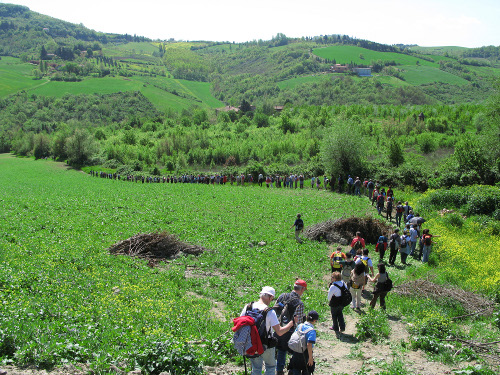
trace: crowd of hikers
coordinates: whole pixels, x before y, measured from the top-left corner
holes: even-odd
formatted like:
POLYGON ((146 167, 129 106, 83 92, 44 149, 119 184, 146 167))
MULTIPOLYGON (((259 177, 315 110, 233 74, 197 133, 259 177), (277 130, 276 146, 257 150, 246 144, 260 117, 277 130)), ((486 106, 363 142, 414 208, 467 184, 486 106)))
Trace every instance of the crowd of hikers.
MULTIPOLYGON (((261 375, 264 367, 266 375, 283 375, 286 367, 291 375, 308 375, 314 373, 316 363, 314 357, 313 348, 316 341, 315 325, 320 315, 314 310, 310 310, 307 314, 301 298, 307 287, 306 280, 296 279, 292 292, 280 294, 273 307, 272 302, 276 296, 275 288, 265 285, 260 292, 259 300, 245 305, 239 317, 234 319, 232 328, 234 332, 233 342, 238 352, 245 358, 250 358, 252 375, 261 375), (287 353, 291 356, 287 366, 287 353)), ((428 261, 432 245, 432 238, 438 236, 430 234, 428 229, 422 229, 419 220, 412 222, 411 209, 406 201, 407 210, 403 211, 405 227, 402 234, 400 228, 396 227, 390 235, 383 233, 379 238, 375 246, 375 252, 379 255, 376 270, 365 241, 360 232, 353 238, 347 252, 340 246, 333 250, 329 258, 331 273, 331 281, 328 288, 327 298, 332 320, 331 329, 340 339, 347 328, 342 310, 348 306, 359 312, 363 306, 362 301, 363 296, 370 299, 369 308, 375 309, 378 300, 381 308, 386 310, 386 297, 393 287, 387 268, 395 265, 398 252, 402 266, 407 264, 408 255, 424 262, 428 261), (374 285, 371 294, 368 290, 369 282, 374 285), (389 248, 389 254, 387 262, 384 255, 389 248)), ((299 213, 293 225, 297 242, 302 243, 299 234, 305 225, 299 213)), ((245 360, 245 374, 247 369, 245 360)))

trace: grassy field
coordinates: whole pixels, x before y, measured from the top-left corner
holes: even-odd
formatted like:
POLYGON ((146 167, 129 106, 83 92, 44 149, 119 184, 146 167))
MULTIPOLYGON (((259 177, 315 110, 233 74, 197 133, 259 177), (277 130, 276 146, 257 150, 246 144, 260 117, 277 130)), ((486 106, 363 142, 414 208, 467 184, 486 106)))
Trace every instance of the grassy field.
POLYGON ((20 59, 6 56, 2 56, 0 60, 0 97, 5 97, 18 91, 30 89, 44 85, 48 80, 33 80, 31 73, 33 67, 31 64, 23 63, 20 59))
POLYGON ((372 51, 361 47, 340 45, 338 46, 333 46, 322 48, 317 48, 313 49, 313 53, 318 56, 324 58, 331 59, 331 60, 335 59, 338 64, 351 64, 349 63, 370 65, 372 61, 377 60, 390 61, 394 60, 397 64, 404 65, 416 65, 417 60, 421 65, 432 66, 438 66, 437 64, 411 56, 397 53, 372 51), (362 60, 359 55, 364 55, 362 60))
POLYGON ((129 91, 140 91, 160 110, 172 109, 177 110, 186 109, 193 105, 204 106, 214 108, 223 106, 223 104, 212 96, 210 92, 210 84, 202 82, 195 82, 157 77, 106 77, 102 78, 89 78, 79 82, 65 82, 51 81, 42 86, 36 87, 30 91, 36 94, 50 96, 61 97, 68 93, 76 95, 81 94, 91 94, 95 93, 106 94, 129 91), (175 90, 179 95, 172 94, 175 90))
MULTIPOLYGON (((273 285, 279 293, 289 291, 295 277, 303 277, 310 286, 303 298, 306 308, 319 310, 322 321, 329 321, 329 312, 325 299, 329 276, 328 249, 326 244, 307 240, 301 245, 296 242, 290 227, 297 213, 302 213, 306 227, 333 218, 370 215, 375 212, 366 199, 310 189, 298 190, 188 184, 146 184, 100 179, 51 161, 14 158, 10 155, 0 154, 0 185, 2 209, 0 221, 0 294, 3 302, 0 306, 0 359, 14 361, 17 366, 32 365, 46 369, 67 362, 87 363, 94 373, 104 373, 112 363, 124 369, 142 368, 147 374, 166 361, 175 362, 185 375, 199 373, 198 364, 212 365, 226 361, 234 355, 227 330, 243 305, 257 297, 262 285, 273 285), (147 261, 109 254, 107 248, 118 241, 153 231, 167 231, 178 236, 180 240, 207 248, 201 256, 182 256, 155 268, 148 267, 147 261), (205 342, 206 346, 189 345, 185 342, 205 342), (267 243, 262 247, 257 245, 261 240, 267 243)), ((440 315, 464 311, 456 307, 394 296, 387 313, 397 316, 434 312, 440 315)), ((424 276, 435 269, 417 264, 407 268, 399 266, 390 272, 396 285, 408 279, 424 276)), ((447 281, 464 277, 465 269, 461 269, 460 275, 448 274, 447 281)), ((484 327, 478 335, 489 341, 494 332, 483 333, 484 327)), ((447 235, 446 228, 440 228, 440 235, 447 235)))
POLYGON ((447 72, 440 70, 439 68, 427 66, 403 66, 399 68, 404 70, 403 74, 402 74, 406 81, 412 85, 419 85, 432 83, 437 82, 446 83, 454 85, 461 86, 471 84, 467 80, 447 72))

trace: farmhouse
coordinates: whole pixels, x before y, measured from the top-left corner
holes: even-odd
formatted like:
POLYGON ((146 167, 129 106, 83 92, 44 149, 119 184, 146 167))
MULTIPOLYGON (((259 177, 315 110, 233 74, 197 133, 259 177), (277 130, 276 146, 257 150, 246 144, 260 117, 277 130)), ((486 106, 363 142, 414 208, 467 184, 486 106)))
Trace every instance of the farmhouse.
POLYGON ((344 73, 349 71, 349 69, 348 65, 334 64, 336 65, 331 66, 330 70, 333 72, 340 73, 344 73))
POLYGON ((369 67, 367 68, 353 68, 352 71, 356 73, 358 76, 363 77, 371 77, 371 68, 369 67))

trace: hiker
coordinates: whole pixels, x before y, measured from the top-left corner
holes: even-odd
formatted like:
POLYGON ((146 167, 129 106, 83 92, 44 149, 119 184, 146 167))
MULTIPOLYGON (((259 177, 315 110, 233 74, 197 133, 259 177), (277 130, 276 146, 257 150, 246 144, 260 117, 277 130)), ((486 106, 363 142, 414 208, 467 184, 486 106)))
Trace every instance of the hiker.
POLYGON ((406 260, 411 251, 410 248, 410 237, 409 232, 408 230, 404 230, 402 237, 401 235, 400 248, 401 262, 403 265, 407 265, 406 260))
POLYGON ((376 245, 376 250, 379 254, 379 262, 382 262, 387 248, 388 242, 387 234, 385 231, 379 238, 376 245))
POLYGON ((367 182, 368 196, 370 200, 371 200, 373 196, 374 184, 372 180, 373 179, 369 179, 368 184, 367 182))
POLYGON ((376 207, 379 215, 382 215, 382 212, 384 208, 384 196, 381 191, 377 196, 376 201, 376 207))
POLYGON ((338 272, 334 272, 332 275, 333 282, 330 286, 328 293, 328 299, 331 311, 333 325, 329 328, 337 334, 343 333, 345 330, 345 322, 343 314, 343 309, 344 307, 341 303, 341 288, 343 287, 347 289, 347 285, 342 281, 341 274, 338 272))
POLYGON ((415 217, 413 210, 410 210, 408 216, 406 217, 405 224, 409 224, 411 219, 415 217))
POLYGON ((357 231, 359 232, 356 232, 356 238, 355 236, 351 243, 351 248, 350 253, 351 251, 352 256, 355 256, 358 249, 365 249, 365 241, 361 236, 361 232, 357 231))
POLYGON ((433 243, 432 238, 436 238, 441 236, 436 235, 432 235, 429 233, 429 229, 425 229, 424 228, 422 237, 423 245, 423 249, 422 262, 424 263, 428 262, 433 243))
POLYGON ((374 272, 373 263, 371 259, 371 258, 368 257, 369 251, 367 248, 363 249, 363 255, 362 257, 357 259, 356 261, 356 265, 358 263, 362 263, 365 267, 365 272, 367 276, 370 273, 373 278, 374 272))
POLYGON ((309 331, 305 334, 305 338, 307 346, 305 351, 301 353, 293 351, 289 366, 288 368, 292 375, 306 375, 313 374, 315 369, 315 363, 313 355, 313 347, 316 342, 316 331, 314 327, 319 318, 319 314, 315 310, 311 310, 307 316, 306 322, 298 326, 297 329, 303 332, 309 331))
POLYGON ((403 215, 404 209, 404 208, 401 201, 398 201, 396 208, 396 215, 395 220, 396 218, 396 224, 399 228, 401 225, 401 220, 403 215))
MULTIPOLYGON (((283 312, 280 317, 281 321, 281 324, 287 323, 286 321, 290 316, 298 319, 298 323, 303 323, 304 319, 304 305, 300 298, 307 289, 307 283, 301 279, 297 279, 294 284, 293 291, 290 293, 284 293, 280 295, 276 302, 277 305, 283 306, 283 312), (289 316, 289 317, 285 316, 285 306, 289 316)), ((292 332, 288 332, 278 338, 277 353, 276 375, 284 375, 284 371, 288 349, 288 341, 292 332)))
POLYGON ((346 255, 342 251, 342 247, 338 246, 336 250, 332 252, 330 256, 331 272, 341 272, 342 268, 342 262, 346 259, 346 255))
POLYGON ((297 242, 302 243, 302 241, 300 237, 299 236, 300 232, 303 230, 304 224, 302 219, 301 218, 301 214, 297 214, 297 217, 294 223, 290 228, 290 229, 295 226, 295 240, 296 238, 297 242))
POLYGON ((366 281, 365 276, 365 265, 362 263, 357 263, 354 268, 351 272, 351 282, 350 291, 352 295, 352 303, 351 307, 354 309, 361 309, 361 298, 362 290, 364 286, 366 281))
POLYGON ((404 212, 403 210, 403 220, 406 225, 407 219, 407 217, 412 209, 412 208, 408 203, 406 200, 404 207, 403 205, 404 212))
MULTIPOLYGON (((285 325, 281 326, 276 315, 276 313, 273 308, 268 309, 270 302, 275 298, 275 289, 269 286, 262 287, 260 294, 260 298, 258 301, 251 303, 251 308, 263 311, 268 310, 265 323, 266 325, 266 332, 271 332, 271 327, 278 337, 282 336, 290 330, 299 319, 296 317, 285 325)), ((265 375, 274 375, 276 366, 275 351, 275 347, 264 347, 264 352, 260 355, 250 359, 252 367, 251 375, 261 375, 263 364, 265 364, 265 375)), ((245 316, 250 305, 246 305, 239 316, 245 316)))
POLYGON ((409 234, 410 236, 410 255, 415 256, 416 245, 418 240, 419 234, 418 236, 417 224, 413 224, 411 225, 410 226, 409 234))
POLYGON ((347 252, 346 256, 346 260, 343 262, 342 267, 341 276, 342 274, 342 279, 346 284, 349 288, 351 284, 350 279, 351 275, 351 271, 354 269, 355 263, 352 259, 352 254, 347 252))
POLYGON ((400 247, 401 241, 399 234, 400 229, 396 228, 394 232, 390 237, 389 242, 390 253, 389 258, 389 265, 390 265, 394 266, 397 254, 400 247))
POLYGON ((360 191, 362 184, 362 182, 359 177, 356 177, 355 181, 354 182, 354 195, 358 195, 359 196, 361 195, 361 191, 360 191))
POLYGON ((386 220, 391 221, 392 221, 393 200, 394 199, 390 196, 388 196, 387 198, 386 215, 386 220))
POLYGON ((354 190, 353 188, 354 186, 354 182, 353 178, 349 175, 347 181, 347 194, 352 195, 354 190))
POLYGON ((385 298, 388 292, 386 289, 386 281, 388 280, 388 276, 385 265, 382 263, 378 263, 378 273, 372 279, 370 276, 369 280, 372 282, 377 282, 374 288, 373 297, 370 303, 370 308, 375 308, 377 300, 380 296, 380 305, 383 310, 386 310, 385 298))

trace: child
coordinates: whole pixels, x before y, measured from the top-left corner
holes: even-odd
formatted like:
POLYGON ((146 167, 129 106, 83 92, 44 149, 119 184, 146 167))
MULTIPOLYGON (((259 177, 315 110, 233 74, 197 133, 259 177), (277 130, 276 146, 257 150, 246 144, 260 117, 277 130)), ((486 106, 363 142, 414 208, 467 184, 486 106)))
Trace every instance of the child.
MULTIPOLYGON (((294 351, 290 360, 289 369, 293 375, 302 375, 313 374, 315 367, 315 363, 313 355, 313 346, 316 341, 316 329, 312 329, 305 334, 306 338, 307 348, 304 353, 299 353, 294 351)), ((314 327, 319 318, 319 314, 313 310, 308 313, 306 322, 298 325, 297 330, 301 330, 303 332, 314 327)))

